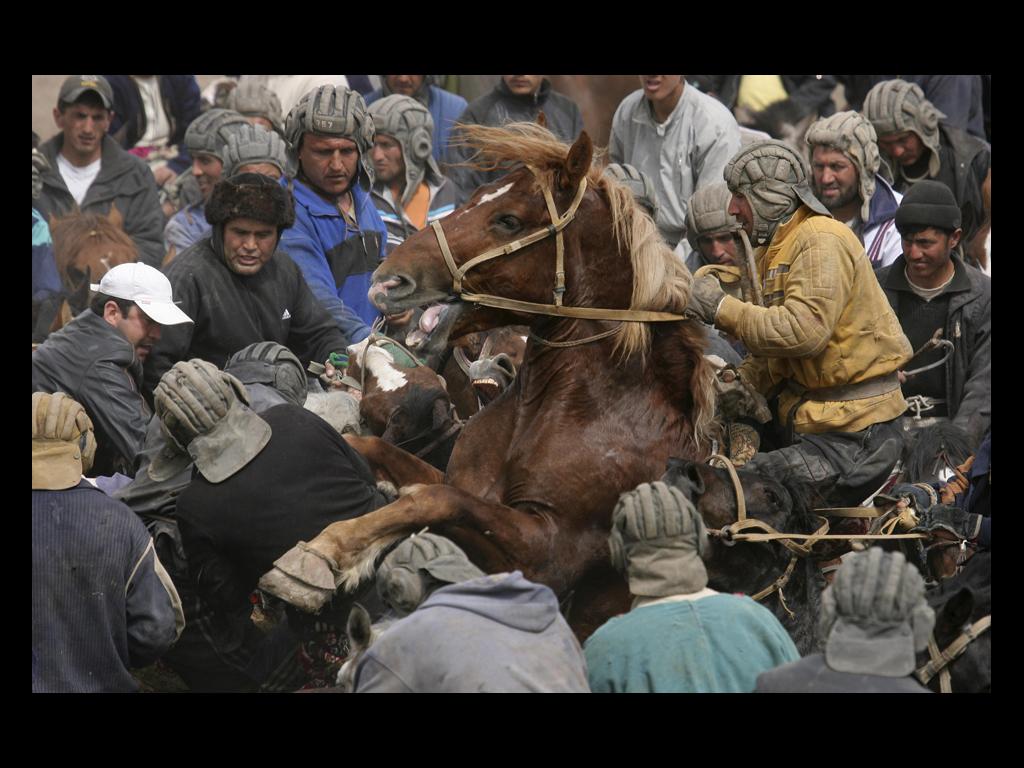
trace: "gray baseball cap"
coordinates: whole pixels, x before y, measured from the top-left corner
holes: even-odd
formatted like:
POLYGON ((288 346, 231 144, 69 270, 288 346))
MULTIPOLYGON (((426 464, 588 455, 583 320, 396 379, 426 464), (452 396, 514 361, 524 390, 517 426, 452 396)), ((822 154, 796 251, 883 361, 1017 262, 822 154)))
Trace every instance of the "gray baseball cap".
POLYGON ((113 94, 112 89, 107 80, 99 75, 74 75, 68 77, 63 83, 59 92, 58 103, 75 103, 85 92, 94 91, 100 96, 105 108, 112 109, 113 101, 113 94))

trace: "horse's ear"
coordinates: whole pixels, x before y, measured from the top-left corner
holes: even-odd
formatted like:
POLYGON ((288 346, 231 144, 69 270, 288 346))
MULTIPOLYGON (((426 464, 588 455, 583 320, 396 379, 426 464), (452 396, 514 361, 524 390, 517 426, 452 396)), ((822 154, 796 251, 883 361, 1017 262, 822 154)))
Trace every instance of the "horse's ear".
POLYGON ((974 599, 973 592, 967 587, 962 587, 942 608, 936 618, 935 632, 936 636, 948 636, 957 634, 962 626, 969 620, 974 607, 974 599))
POLYGON ((354 603, 348 616, 346 629, 350 642, 350 646, 353 651, 364 650, 370 645, 371 637, 371 622, 369 614, 359 603, 354 603))
POLYGON ((107 219, 117 228, 123 230, 123 226, 124 220, 122 215, 118 209, 116 203, 112 203, 110 210, 107 215, 107 219))
POLYGON ((590 168, 593 156, 593 143, 586 131, 582 131, 579 137, 572 146, 566 158, 561 179, 561 188, 574 189, 579 185, 582 178, 586 175, 590 168))
POLYGON ((540 110, 538 113, 536 123, 542 127, 547 127, 547 119, 543 110, 540 110))

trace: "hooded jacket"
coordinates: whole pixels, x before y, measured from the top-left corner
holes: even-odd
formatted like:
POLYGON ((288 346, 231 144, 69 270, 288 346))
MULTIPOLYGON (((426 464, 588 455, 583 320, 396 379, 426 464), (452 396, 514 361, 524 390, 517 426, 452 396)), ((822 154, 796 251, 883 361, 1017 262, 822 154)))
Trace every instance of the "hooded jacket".
MULTIPOLYGON (((582 116, 576 104, 568 98, 552 90, 550 82, 545 78, 536 93, 523 96, 514 94, 501 79, 491 92, 473 101, 462 114, 457 122, 490 126, 501 126, 513 122, 535 122, 540 111, 544 112, 548 129, 561 140, 568 143, 574 142, 583 129, 582 116)), ((453 165, 467 160, 473 155, 467 147, 451 146, 448 154, 450 165, 447 171, 448 176, 458 189, 458 203, 462 204, 471 197, 477 187, 495 181, 508 172, 503 170, 483 171, 453 165)), ((458 141, 458 131, 455 131, 452 140, 458 141)))
MULTIPOLYGON (((421 101, 420 94, 425 92, 426 99, 424 103, 431 115, 434 126, 432 141, 432 155, 438 163, 447 161, 449 137, 455 122, 460 119, 467 107, 467 101, 463 97, 449 92, 437 86, 430 84, 420 90, 414 97, 421 101)), ((366 98, 366 106, 392 93, 385 85, 373 91, 366 98)))
MULTIPOLYGON (((108 134, 102 141, 101 167, 98 175, 88 189, 80 207, 83 212, 107 215, 112 205, 116 205, 124 220, 125 231, 139 248, 139 261, 158 269, 166 253, 163 240, 164 219, 154 178, 146 163, 122 149, 108 134)), ((58 169, 57 156, 63 146, 64 136, 61 132, 39 147, 52 166, 42 175, 43 187, 41 197, 34 204, 47 221, 51 215, 59 218, 71 212, 77 205, 58 169)))
POLYGON ((364 654, 355 672, 355 692, 588 692, 586 664, 579 644, 560 612, 555 594, 546 586, 527 581, 519 570, 465 581, 438 589, 411 614, 390 626, 364 654))
MULTIPOLYGON (((860 383, 896 371, 913 354, 909 344, 870 267, 862 246, 847 226, 801 205, 789 219, 778 225, 768 245, 754 251, 766 307, 758 307, 727 295, 721 302, 714 325, 740 339, 752 353, 740 369, 742 377, 764 395, 785 379, 809 390, 860 383)), ((795 411, 794 422, 796 433, 859 432, 872 425, 894 419, 906 411, 907 404, 898 388, 884 394, 855 400, 803 402, 795 411)), ((779 393, 779 415, 788 423, 788 416, 801 397, 788 386, 779 393)))
POLYGON ((145 385, 147 393, 151 393, 163 374, 178 361, 199 357, 222 368, 230 355, 248 345, 260 341, 275 341, 291 349, 301 361, 324 361, 332 351, 342 351, 349 343, 310 291, 297 266, 282 251, 276 251, 256 274, 243 276, 230 270, 221 254, 223 246, 214 242, 217 231, 212 232, 173 260, 164 272, 171 284, 175 302, 195 323, 162 327, 162 339, 155 345, 145 367, 145 385))
MULTIPOLYGON (((955 253, 952 258, 957 273, 947 291, 951 294, 942 338, 953 341, 954 351, 945 364, 947 412, 953 424, 965 430, 974 446, 979 444, 991 424, 991 279, 975 268, 967 265, 955 253)), ((878 280, 890 305, 899 318, 902 297, 913 292, 905 276, 906 261, 902 254, 891 266, 877 272, 878 280)))
MULTIPOLYGON (((168 162, 168 166, 178 175, 191 166, 191 159, 184 144, 184 135, 189 125, 200 113, 200 91, 195 75, 158 75, 157 79, 162 105, 170 126, 167 145, 179 147, 179 154, 168 162)), ((111 86, 114 96, 113 109, 114 115, 108 133, 126 149, 134 147, 145 133, 147 128, 147 119, 139 87, 130 75, 103 75, 111 86)))
POLYGON ((142 449, 151 412, 140 392, 141 369, 136 362, 134 347, 120 331, 87 308, 69 324, 50 336, 32 355, 33 392, 65 392, 83 405, 93 422, 97 444, 97 451, 92 471, 94 475, 112 475, 117 472, 133 477, 136 458, 142 449))

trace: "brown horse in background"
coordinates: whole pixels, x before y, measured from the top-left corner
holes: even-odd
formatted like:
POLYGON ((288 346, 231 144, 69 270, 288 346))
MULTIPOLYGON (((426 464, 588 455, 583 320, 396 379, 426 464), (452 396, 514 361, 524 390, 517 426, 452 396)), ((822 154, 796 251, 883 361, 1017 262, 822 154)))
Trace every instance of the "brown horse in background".
POLYGON ((50 217, 50 226, 57 269, 65 290, 66 302, 51 330, 56 330, 88 306, 90 295, 90 283, 98 283, 104 274, 116 265, 138 261, 138 247, 123 230, 123 218, 116 205, 112 205, 109 214, 83 213, 78 209, 60 218, 50 217))
POLYGON ((551 586, 579 637, 585 638, 610 617, 629 609, 628 584, 610 567, 607 543, 613 509, 621 493, 661 476, 671 455, 703 460, 708 454, 706 431, 714 412, 711 370, 703 357, 704 334, 694 321, 650 322, 575 318, 490 307, 458 299, 467 291, 550 305, 556 280, 556 246, 549 204, 563 217, 577 199, 576 218, 564 226, 564 307, 683 312, 691 278, 626 188, 604 178, 592 163, 593 145, 585 131, 569 149, 541 126, 521 123, 498 128, 470 125, 465 135, 480 151, 481 168, 526 161, 498 181, 478 188, 468 203, 438 223, 456 266, 541 230, 553 235, 475 267, 465 277, 462 292, 455 287, 434 228, 407 238, 375 271, 370 296, 386 315, 440 301, 443 313, 431 335, 442 345, 449 338, 497 326, 528 323, 531 333, 524 360, 512 385, 469 421, 458 439, 446 474, 376 438, 345 438, 366 457, 379 479, 388 479, 403 492, 398 500, 360 518, 328 526, 318 537, 287 552, 260 581, 260 588, 308 611, 318 611, 340 585, 350 591, 373 574, 375 558, 392 542, 426 527, 453 540, 486 572, 521 570, 527 578, 551 586))

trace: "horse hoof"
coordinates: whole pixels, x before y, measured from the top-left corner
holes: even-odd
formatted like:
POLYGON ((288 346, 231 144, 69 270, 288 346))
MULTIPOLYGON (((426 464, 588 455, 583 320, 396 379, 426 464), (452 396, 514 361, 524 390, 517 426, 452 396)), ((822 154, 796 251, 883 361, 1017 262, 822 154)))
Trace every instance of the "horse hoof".
POLYGON ((275 566, 261 577, 258 583, 259 589, 280 599, 299 609, 309 613, 316 613, 332 598, 334 591, 312 586, 286 573, 275 566))
POLYGON ((307 612, 316 612, 333 597, 337 582, 335 575, 337 569, 326 556, 312 550, 302 542, 287 552, 274 563, 274 567, 262 576, 258 584, 259 588, 307 612))

